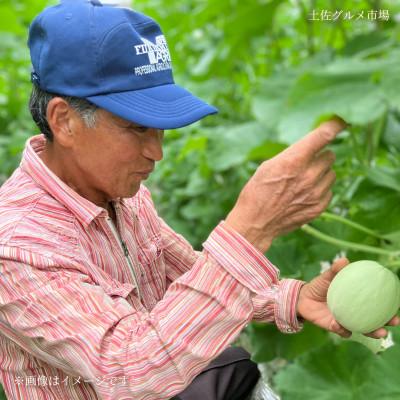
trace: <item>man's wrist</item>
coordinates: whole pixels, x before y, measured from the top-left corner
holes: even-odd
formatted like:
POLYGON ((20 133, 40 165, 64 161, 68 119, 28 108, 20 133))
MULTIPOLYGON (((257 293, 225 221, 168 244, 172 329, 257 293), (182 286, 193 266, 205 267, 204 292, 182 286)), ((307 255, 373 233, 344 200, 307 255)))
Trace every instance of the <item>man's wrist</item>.
POLYGON ((203 247, 207 254, 228 271, 236 280, 255 294, 259 294, 264 293, 266 289, 278 281, 279 275, 278 269, 256 248, 249 242, 243 236, 227 225, 225 221, 221 221, 211 233, 207 240, 203 243, 203 247))
POLYGON ((258 230, 256 228, 250 227, 237 221, 238 220, 228 215, 225 222, 229 227, 237 232, 262 253, 264 253, 268 250, 271 245, 274 238, 271 236, 267 236, 262 233, 258 230))
POLYGON ((302 286, 299 289, 297 301, 296 306, 296 312, 297 318, 300 322, 304 322, 305 320, 302 313, 302 303, 304 295, 304 291, 306 284, 306 282, 303 282, 302 286))
POLYGON ((279 290, 276 294, 275 299, 274 311, 275 317, 275 323, 280 331, 286 333, 294 333, 299 332, 302 328, 302 323, 303 321, 299 316, 297 312, 297 302, 299 297, 299 293, 305 282, 291 278, 284 278, 279 283, 279 290))

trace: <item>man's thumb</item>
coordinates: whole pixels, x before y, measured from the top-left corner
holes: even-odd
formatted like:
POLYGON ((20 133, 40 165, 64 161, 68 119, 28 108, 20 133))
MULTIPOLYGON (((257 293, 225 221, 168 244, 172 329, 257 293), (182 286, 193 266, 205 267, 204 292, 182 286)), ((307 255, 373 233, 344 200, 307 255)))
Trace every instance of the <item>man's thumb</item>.
POLYGON ((349 264, 349 260, 347 258, 343 257, 336 260, 332 263, 331 270, 334 275, 335 275, 349 264))

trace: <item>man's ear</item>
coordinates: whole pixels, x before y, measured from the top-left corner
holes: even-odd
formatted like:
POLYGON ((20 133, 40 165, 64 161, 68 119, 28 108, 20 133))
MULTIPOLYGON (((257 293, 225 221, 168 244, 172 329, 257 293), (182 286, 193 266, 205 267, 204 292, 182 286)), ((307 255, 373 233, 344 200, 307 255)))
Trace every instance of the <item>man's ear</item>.
POLYGON ((74 136, 74 129, 78 121, 76 121, 77 117, 76 113, 74 111, 70 106, 67 101, 60 97, 55 97, 49 101, 46 115, 48 124, 52 132, 54 137, 58 144, 64 147, 71 147, 73 142, 74 136))

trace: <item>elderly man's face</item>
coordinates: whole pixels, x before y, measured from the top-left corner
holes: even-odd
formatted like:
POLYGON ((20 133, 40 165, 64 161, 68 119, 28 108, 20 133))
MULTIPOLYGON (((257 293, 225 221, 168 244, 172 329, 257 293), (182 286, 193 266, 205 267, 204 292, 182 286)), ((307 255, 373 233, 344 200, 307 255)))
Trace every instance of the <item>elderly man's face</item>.
POLYGON ((97 110, 97 123, 94 128, 87 128, 83 122, 73 125, 74 133, 74 138, 68 154, 73 158, 75 172, 74 183, 76 190, 97 204, 120 197, 131 197, 139 190, 140 184, 153 171, 156 161, 162 160, 162 143, 164 132, 158 129, 142 127, 114 115, 104 110, 97 110))

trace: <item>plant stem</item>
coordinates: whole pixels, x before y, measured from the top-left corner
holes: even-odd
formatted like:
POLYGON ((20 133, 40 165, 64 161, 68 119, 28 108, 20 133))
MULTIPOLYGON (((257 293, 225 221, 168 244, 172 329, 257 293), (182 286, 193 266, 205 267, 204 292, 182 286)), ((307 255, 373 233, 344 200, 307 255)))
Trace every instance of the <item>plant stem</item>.
MULTIPOLYGON (((308 54, 309 56, 313 55, 315 51, 314 46, 314 36, 313 25, 313 21, 309 20, 307 7, 305 5, 301 0, 297 0, 297 4, 300 10, 302 16, 305 20, 306 26, 307 48, 308 54)), ((312 2, 312 6, 314 10, 315 2, 312 2)))
POLYGON ((370 167, 374 156, 373 139, 373 129, 372 124, 368 124, 366 128, 366 152, 365 163, 367 167, 370 167))
POLYGON ((378 119, 375 125, 371 123, 366 128, 366 144, 367 142, 366 150, 367 154, 366 155, 366 163, 368 167, 371 166, 373 160, 376 154, 376 151, 379 145, 379 143, 384 131, 387 117, 387 111, 386 109, 378 119))
POLYGON ((354 154, 360 165, 362 165, 364 164, 363 159, 364 158, 362 152, 361 154, 360 147, 361 147, 358 142, 356 135, 358 134, 356 132, 357 128, 355 127, 351 128, 353 129, 349 129, 350 137, 350 141, 351 141, 354 154))
POLYGON ((376 124, 375 128, 373 132, 373 140, 374 156, 375 156, 377 148, 378 148, 381 138, 384 133, 385 128, 388 114, 388 110, 387 107, 385 111, 382 115, 378 120, 376 124))
POLYGON ((385 264, 386 267, 391 268, 396 267, 400 267, 400 261, 392 261, 394 262, 389 262, 385 264))
POLYGON ((345 225, 347 225, 357 230, 379 239, 384 239, 383 237, 374 231, 362 225, 355 222, 351 221, 346 218, 339 215, 327 212, 323 212, 320 217, 328 220, 332 220, 337 221, 345 225))
POLYGON ((301 227, 303 231, 323 241, 339 247, 339 248, 375 254, 383 255, 396 258, 396 257, 400 257, 400 251, 390 251, 382 249, 372 246, 365 245, 334 238, 306 224, 301 227))

